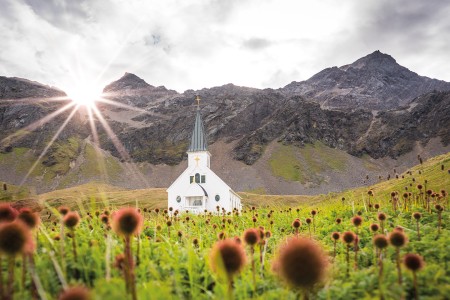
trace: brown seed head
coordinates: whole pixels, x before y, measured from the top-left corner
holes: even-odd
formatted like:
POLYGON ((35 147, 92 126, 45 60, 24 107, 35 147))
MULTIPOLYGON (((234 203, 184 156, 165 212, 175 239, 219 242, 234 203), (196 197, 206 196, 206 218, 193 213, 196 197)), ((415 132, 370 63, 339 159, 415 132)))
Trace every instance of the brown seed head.
POLYGON ((392 232, 391 232, 388 237, 390 244, 395 247, 402 247, 407 243, 407 239, 406 235, 403 232, 396 230, 392 232))
POLYGON ((140 231, 143 223, 143 219, 141 215, 137 211, 135 208, 127 207, 121 209, 115 213, 113 217, 113 221, 112 225, 115 232, 120 235, 127 236, 138 234, 140 231))
POLYGON ((332 239, 336 241, 339 240, 340 236, 340 233, 338 232, 333 232, 331 235, 332 239))
POLYGON ((320 246, 315 242, 306 238, 292 238, 284 245, 280 249, 278 256, 275 261, 273 269, 275 269, 278 275, 290 286, 294 288, 311 288, 315 285, 323 280, 326 274, 328 267, 328 261, 320 246))
POLYGON ((420 212, 414 212, 412 215, 414 219, 419 220, 422 216, 420 212))
POLYGON ((107 224, 109 223, 109 216, 105 214, 102 214, 100 217, 102 223, 107 224))
POLYGON ((374 236, 373 241, 374 245, 379 249, 383 249, 387 247, 388 245, 388 241, 385 235, 381 234, 379 234, 374 236))
POLYGON ((251 246, 253 246, 259 242, 260 236, 260 235, 257 229, 253 229, 253 228, 251 229, 247 229, 244 233, 243 240, 244 238, 245 243, 251 246))
POLYGON ((67 214, 70 210, 67 206, 61 206, 59 208, 58 206, 58 211, 62 216, 63 214, 63 216, 67 214))
POLYGON ((354 242, 355 238, 355 234, 353 232, 349 231, 345 232, 344 232, 342 236, 342 240, 345 241, 343 242, 349 244, 354 242))
POLYGON ((5 222, 0 225, 0 251, 8 255, 13 256, 18 254, 27 252, 28 249, 32 243, 30 232, 29 228, 21 221, 17 219, 17 221, 7 223, 5 222))
POLYGON ((72 287, 67 289, 60 294, 58 299, 61 300, 88 300, 92 299, 89 291, 87 288, 80 286, 76 286, 78 287, 72 287))
POLYGON ((375 232, 379 230, 379 225, 375 223, 374 223, 370 225, 370 230, 373 232, 375 232))
POLYGON ((381 212, 377 214, 379 215, 377 216, 379 221, 385 221, 386 219, 386 214, 381 212))
POLYGON ((70 228, 73 228, 79 223, 80 219, 78 212, 71 212, 73 211, 69 212, 64 216, 63 221, 64 225, 70 228))
POLYGON ((246 257, 244 249, 241 244, 237 243, 234 239, 225 239, 217 242, 212 249, 210 257, 211 261, 211 266, 214 271, 219 272, 225 272, 229 278, 230 278, 239 273, 244 266, 246 262, 246 257))
POLYGON ((22 208, 19 213, 18 218, 19 219, 23 222, 31 229, 35 228, 39 225, 40 221, 40 220, 39 216, 28 208, 22 208))
POLYGON ((305 220, 307 224, 309 224, 313 221, 312 220, 311 218, 306 218, 306 220, 305 220))
POLYGON ((341 218, 336 218, 336 220, 335 220, 337 224, 339 224, 343 221, 342 220, 341 218))
POLYGON ((219 232, 218 234, 218 238, 219 240, 223 240, 227 237, 226 236, 225 232, 219 232))
POLYGON ((11 222, 15 220, 17 216, 18 213, 16 209, 15 209, 8 203, 4 203, 0 204, 0 222, 11 222))
POLYGON ((411 253, 407 254, 406 254, 403 259, 403 262, 408 269, 414 272, 415 272, 423 268, 425 264, 422 257, 419 255, 411 253))
POLYGON ((294 220, 292 224, 293 227, 297 229, 301 226, 301 222, 298 218, 294 220))
POLYGON ((357 227, 361 225, 363 220, 362 217, 358 216, 356 216, 352 218, 352 222, 354 226, 358 226, 357 227))

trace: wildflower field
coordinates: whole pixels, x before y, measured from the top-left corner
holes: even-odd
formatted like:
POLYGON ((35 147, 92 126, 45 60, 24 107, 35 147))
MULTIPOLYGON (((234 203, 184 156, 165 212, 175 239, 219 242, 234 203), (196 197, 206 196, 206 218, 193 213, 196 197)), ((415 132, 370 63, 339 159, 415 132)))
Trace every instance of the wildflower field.
POLYGON ((246 205, 241 212, 223 212, 220 207, 214 212, 197 215, 182 213, 141 201, 128 208, 120 207, 107 199, 98 202, 89 197, 65 203, 64 207, 42 203, 43 210, 36 212, 4 202, 0 208, 0 229, 1 271, 0 292, 3 299, 146 299, 299 299, 447 299, 450 294, 450 221, 448 189, 450 185, 450 153, 429 160, 396 177, 372 186, 324 196, 313 205, 264 201, 262 205, 257 205, 257 194, 252 199, 252 205, 246 205))

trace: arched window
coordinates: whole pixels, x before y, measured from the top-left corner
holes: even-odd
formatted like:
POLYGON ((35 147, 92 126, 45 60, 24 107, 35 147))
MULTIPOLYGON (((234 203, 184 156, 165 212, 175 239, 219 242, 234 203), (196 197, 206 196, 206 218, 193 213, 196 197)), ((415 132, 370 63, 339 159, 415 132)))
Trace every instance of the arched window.
POLYGON ((195 175, 195 181, 196 183, 200 183, 200 175, 201 174, 197 173, 195 175))

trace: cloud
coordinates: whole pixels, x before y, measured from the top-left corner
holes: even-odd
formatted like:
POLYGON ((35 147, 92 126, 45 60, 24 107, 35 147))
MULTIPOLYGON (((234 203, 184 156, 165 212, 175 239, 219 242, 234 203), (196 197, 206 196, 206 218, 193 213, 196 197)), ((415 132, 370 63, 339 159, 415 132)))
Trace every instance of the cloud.
POLYGON ((258 50, 263 49, 271 45, 271 43, 268 39, 260 38, 251 38, 249 39, 248 39, 243 42, 243 46, 251 50, 258 50))
POLYGON ((284 86, 292 81, 303 81, 326 67, 347 64, 378 49, 391 55, 399 62, 417 73, 450 81, 450 74, 446 67, 450 57, 450 18, 450 4, 442 0, 359 1, 353 0, 338 2, 331 0, 318 1, 308 0, 303 1, 247 0, 243 1, 201 0, 184 1, 172 0, 130 1, 112 0, 4 0, 0 12, 0 71, 2 75, 23 77, 64 88, 80 78, 96 82, 102 86, 121 77, 126 71, 134 73, 153 85, 164 85, 175 90, 196 89, 229 83, 260 88, 284 86))

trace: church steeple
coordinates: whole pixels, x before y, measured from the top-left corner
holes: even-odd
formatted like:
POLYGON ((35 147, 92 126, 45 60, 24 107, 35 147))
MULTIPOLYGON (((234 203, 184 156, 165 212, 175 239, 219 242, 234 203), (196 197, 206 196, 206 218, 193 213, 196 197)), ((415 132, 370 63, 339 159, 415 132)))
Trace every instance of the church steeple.
POLYGON ((200 105, 199 107, 200 98, 198 95, 196 99, 197 103, 197 109, 195 122, 190 145, 188 152, 201 151, 207 151, 207 142, 202 119, 200 112, 200 105))

